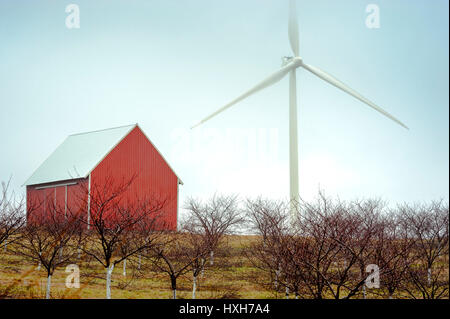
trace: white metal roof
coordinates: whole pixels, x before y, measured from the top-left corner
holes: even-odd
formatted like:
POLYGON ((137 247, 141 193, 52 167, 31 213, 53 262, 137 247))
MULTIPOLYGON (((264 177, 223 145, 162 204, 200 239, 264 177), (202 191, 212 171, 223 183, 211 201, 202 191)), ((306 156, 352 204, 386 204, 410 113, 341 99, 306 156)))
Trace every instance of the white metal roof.
MULTIPOLYGON (((139 125, 137 124, 129 125, 101 130, 70 135, 63 142, 38 168, 23 185, 33 185, 73 179, 80 178, 86 178, 97 166, 122 140, 133 129, 139 125)), ((182 181, 173 170, 167 162, 164 157, 142 130, 141 130, 165 161, 177 177, 179 183, 183 185, 182 181)))
MULTIPOLYGON (((70 135, 64 141, 38 168, 23 185, 33 185, 73 179, 78 178, 86 178, 91 172, 122 140, 134 128, 139 125, 135 124, 113 128, 89 132, 70 135)), ((166 161, 166 162, 177 177, 180 184, 184 184, 181 180, 166 161)), ((146 135, 145 136, 165 160, 163 156, 146 135)))
POLYGON ((69 135, 64 141, 38 168, 23 185, 32 185, 72 179, 79 178, 85 178, 106 156, 137 124, 96 131, 84 133, 69 135))

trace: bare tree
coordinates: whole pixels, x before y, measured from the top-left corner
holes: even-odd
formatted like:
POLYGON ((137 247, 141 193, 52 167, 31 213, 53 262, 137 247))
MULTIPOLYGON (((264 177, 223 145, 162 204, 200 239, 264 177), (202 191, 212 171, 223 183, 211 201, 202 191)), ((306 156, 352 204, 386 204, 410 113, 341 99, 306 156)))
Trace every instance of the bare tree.
POLYGON ((186 205, 190 218, 189 222, 192 226, 192 231, 203 236, 209 248, 210 260, 210 265, 213 265, 214 261, 214 252, 226 234, 231 234, 242 224, 244 220, 237 206, 238 202, 236 196, 220 196, 214 195, 208 202, 204 204, 197 200, 191 199, 188 200, 186 205))
MULTIPOLYGON (((104 267, 106 271, 106 298, 111 299, 111 281, 112 273, 116 265, 130 257, 141 253, 145 250, 152 248, 157 238, 164 228, 164 210, 167 200, 159 198, 131 198, 127 191, 134 180, 135 176, 128 179, 116 182, 112 177, 107 177, 103 183, 92 185, 90 190, 84 189, 84 195, 79 198, 90 201, 89 244, 81 248, 86 255, 90 256, 104 267)), ((88 207, 86 202, 82 207, 88 207)), ((81 214, 86 216, 87 212, 81 214)))
MULTIPOLYGON (((168 275, 170 279, 172 292, 172 298, 176 300, 177 294, 177 279, 193 269, 195 276, 198 276, 199 267, 202 258, 207 251, 205 248, 209 248, 195 242, 196 236, 191 233, 183 233, 173 232, 166 235, 158 244, 153 246, 151 254, 146 256, 153 266, 153 268, 168 275)), ((193 289, 193 294, 195 294, 195 286, 193 289)))
MULTIPOLYGON (((398 210, 391 210, 384 215, 380 221, 378 228, 373 241, 373 255, 367 260, 379 266, 379 274, 381 279, 382 288, 386 288, 388 294, 388 298, 392 299, 396 291, 400 289, 402 285, 407 279, 407 271, 409 266, 413 261, 412 251, 414 240, 402 221, 402 216, 398 210)), ((384 289, 380 291, 384 296, 384 289)))
POLYGON ((286 298, 288 298, 291 290, 297 297, 301 289, 299 280, 300 276, 298 271, 302 271, 298 264, 293 263, 292 257, 297 261, 298 251, 294 252, 295 235, 289 221, 289 205, 281 201, 280 202, 259 198, 255 200, 246 200, 246 210, 247 220, 250 226, 250 230, 254 233, 259 235, 258 240, 251 243, 249 247, 244 251, 245 256, 249 259, 253 266, 266 275, 255 274, 252 279, 269 290, 273 290, 278 293, 281 288, 285 289, 286 298))
POLYGON ((208 244, 207 237, 203 236, 202 233, 197 233, 196 230, 195 224, 192 224, 192 219, 188 217, 186 221, 181 222, 180 230, 185 238, 185 252, 188 261, 192 259, 192 263, 189 266, 189 268, 192 272, 193 288, 192 286, 192 299, 196 299, 196 294, 198 282, 198 277, 202 272, 205 266, 205 258, 209 252, 210 247, 208 244))
POLYGON ((440 201, 425 205, 419 205, 411 206, 405 205, 399 208, 403 213, 404 222, 414 241, 413 252, 415 258, 413 262, 409 264, 408 271, 409 279, 412 285, 405 284, 403 287, 411 297, 416 298, 431 299, 448 298, 449 281, 448 266, 449 242, 448 238, 449 230, 449 214, 448 205, 440 201))
POLYGON ((14 243, 14 252, 19 255, 23 256, 30 260, 38 263, 43 266, 47 273, 46 299, 49 299, 51 295, 51 279, 55 269, 70 262, 74 257, 76 253, 76 248, 83 242, 84 238, 80 220, 77 216, 70 214, 64 216, 64 208, 57 206, 55 202, 49 199, 46 202, 45 212, 42 208, 42 203, 35 201, 27 203, 27 211, 28 221, 26 226, 21 230, 21 239, 14 243))
POLYGON ((248 253, 255 266, 267 273, 270 280, 276 282, 273 286, 277 289, 282 285, 285 289, 287 299, 290 292, 294 294, 296 298, 311 298, 322 299, 331 294, 335 299, 346 298, 351 298, 358 295, 363 286, 368 275, 365 271, 365 265, 368 259, 373 253, 372 241, 377 229, 377 224, 382 206, 379 201, 370 200, 347 203, 340 201, 333 201, 326 197, 323 193, 319 193, 318 201, 310 203, 302 202, 295 206, 298 212, 296 220, 289 222, 289 203, 277 203, 261 200, 247 202, 247 214, 252 222, 253 227, 261 237, 261 241, 254 244, 249 248, 248 253))
POLYGON ((363 288, 368 274, 364 272, 368 257, 373 253, 372 241, 377 230, 377 224, 382 203, 376 200, 355 201, 350 203, 339 201, 333 201, 320 192, 316 203, 310 204, 304 202, 300 207, 300 218, 297 224, 299 229, 299 236, 308 240, 306 252, 304 259, 305 266, 309 268, 308 273, 314 275, 306 283, 313 292, 315 298, 322 299, 328 291, 335 299, 348 299, 354 297, 363 288))
POLYGON ((302 258, 304 267, 310 275, 305 283, 313 298, 322 299, 339 277, 339 282, 340 288, 347 278, 350 268, 354 265, 356 261, 352 259, 344 262, 348 257, 343 248, 339 243, 340 237, 346 235, 345 231, 350 231, 350 229, 345 229, 345 224, 351 224, 344 219, 348 212, 342 207, 337 207, 328 199, 324 195, 320 193, 317 202, 309 204, 304 202, 302 206, 298 206, 298 214, 299 218, 296 222, 297 233, 299 237, 305 240, 305 245, 302 258), (341 271, 337 272, 337 268, 344 267, 341 271))
POLYGON ((25 206, 23 197, 18 200, 15 197, 13 192, 11 195, 9 191, 11 179, 6 183, 2 181, 2 189, 0 195, 0 249, 3 248, 6 252, 7 246, 15 241, 19 238, 19 232, 21 228, 25 223, 25 206))

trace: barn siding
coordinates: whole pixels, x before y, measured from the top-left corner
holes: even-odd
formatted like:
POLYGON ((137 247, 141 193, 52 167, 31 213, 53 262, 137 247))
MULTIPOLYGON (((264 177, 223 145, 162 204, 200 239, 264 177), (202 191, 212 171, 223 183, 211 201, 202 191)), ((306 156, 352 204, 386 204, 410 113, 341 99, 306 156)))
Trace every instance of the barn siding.
POLYGON ((55 194, 55 201, 56 207, 58 214, 65 215, 65 186, 59 186, 54 188, 55 194))
POLYGON ((27 186, 27 219, 31 220, 28 215, 29 211, 35 205, 41 204, 40 205, 33 214, 40 214, 43 216, 47 216, 48 212, 56 206, 57 213, 64 215, 65 211, 66 193, 66 186, 56 186, 60 184, 76 182, 77 184, 67 186, 67 207, 68 213, 78 214, 82 211, 87 211, 82 206, 86 202, 84 194, 87 186, 87 179, 76 179, 78 180, 62 181, 58 181, 58 182, 27 186), (38 187, 47 187, 42 189, 38 187))
POLYGON ((86 205, 87 201, 88 178, 84 179, 78 180, 76 185, 67 186, 67 205, 69 214, 79 214, 81 213, 86 215, 82 218, 87 221, 87 211, 86 205))
MULTIPOLYGON (((166 229, 177 230, 178 196, 178 178, 157 150, 137 125, 110 151, 110 152, 93 170, 90 175, 92 185, 101 185, 109 176, 117 183, 128 179, 136 173, 136 178, 125 194, 128 201, 157 199, 167 201, 164 211, 166 216, 164 221, 166 229)), ((67 213, 77 214, 82 211, 87 221, 87 192, 90 177, 78 179, 61 181, 36 185, 27 185, 27 204, 29 208, 32 202, 40 202, 44 204, 35 212, 45 215, 49 210, 49 206, 56 204, 61 214, 66 214, 66 186, 56 186, 59 184, 75 182, 78 184, 67 186, 67 213), (42 189, 36 189, 40 187, 49 187, 42 189)))
POLYGON ((118 183, 128 179, 135 174, 137 175, 127 192, 127 196, 128 200, 134 200, 138 199, 142 200, 161 199, 167 200, 167 205, 165 211, 167 229, 176 230, 177 226, 177 190, 178 178, 171 169, 156 149, 143 133, 137 125, 104 159, 91 173, 91 185, 100 185, 108 178, 112 177, 114 181, 118 183))

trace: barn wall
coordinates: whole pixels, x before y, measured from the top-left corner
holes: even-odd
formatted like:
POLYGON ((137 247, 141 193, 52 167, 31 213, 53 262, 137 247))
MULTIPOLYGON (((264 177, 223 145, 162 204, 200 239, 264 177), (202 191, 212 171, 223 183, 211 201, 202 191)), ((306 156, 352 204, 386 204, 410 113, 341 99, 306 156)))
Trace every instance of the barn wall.
POLYGON ((86 214, 86 207, 85 209, 86 198, 85 194, 87 187, 87 179, 76 179, 78 180, 64 181, 58 181, 58 182, 27 186, 27 219, 28 221, 41 219, 41 217, 48 217, 49 212, 64 215, 65 213, 80 214, 86 214), (71 183, 76 181, 77 185, 57 186, 64 183, 71 183), (67 207, 66 204, 66 186, 67 188, 67 207), (44 187, 46 188, 39 189, 39 187, 44 187), (31 211, 33 216, 30 216, 31 211))
POLYGON ((82 214, 84 215, 83 219, 87 221, 87 204, 88 182, 88 178, 77 181, 76 185, 67 186, 67 214, 82 214))
POLYGON ((96 187, 96 185, 102 185, 106 180, 111 179, 116 183, 122 183, 135 174, 137 175, 127 190, 127 200, 136 202, 140 200, 165 200, 166 202, 164 219, 167 229, 176 230, 177 226, 177 187, 178 179, 174 173, 152 144, 142 132, 139 127, 135 127, 105 158, 91 173, 91 187, 96 187))

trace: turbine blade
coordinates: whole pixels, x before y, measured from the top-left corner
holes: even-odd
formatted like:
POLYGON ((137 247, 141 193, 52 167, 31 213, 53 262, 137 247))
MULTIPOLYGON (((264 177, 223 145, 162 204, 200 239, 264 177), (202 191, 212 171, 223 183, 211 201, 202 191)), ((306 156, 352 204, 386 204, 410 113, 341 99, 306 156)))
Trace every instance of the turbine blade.
POLYGON ((289 7, 289 14, 288 31, 289 39, 291 47, 295 56, 299 56, 299 36, 298 25, 296 9, 295 0, 290 0, 289 7))
POLYGON ((329 83, 349 94, 366 104, 374 109, 392 120, 403 127, 409 129, 406 125, 386 111, 369 100, 364 97, 360 94, 329 74, 322 70, 313 66, 303 63, 302 66, 307 70, 329 83))
POLYGON ((207 121, 218 114, 224 111, 230 107, 246 98, 255 93, 280 81, 290 70, 297 67, 293 64, 289 64, 275 72, 265 79, 248 91, 244 93, 212 114, 205 118, 197 124, 190 128, 192 129, 198 126, 207 121))

